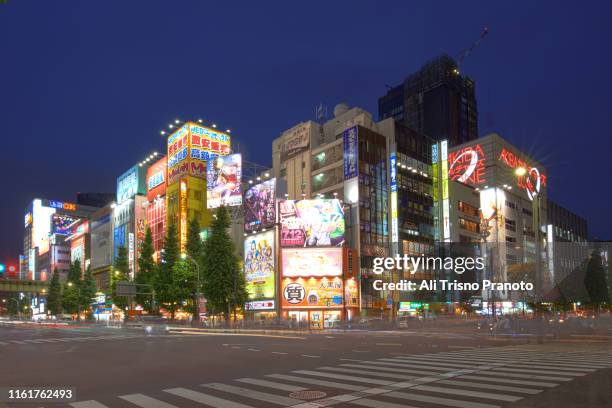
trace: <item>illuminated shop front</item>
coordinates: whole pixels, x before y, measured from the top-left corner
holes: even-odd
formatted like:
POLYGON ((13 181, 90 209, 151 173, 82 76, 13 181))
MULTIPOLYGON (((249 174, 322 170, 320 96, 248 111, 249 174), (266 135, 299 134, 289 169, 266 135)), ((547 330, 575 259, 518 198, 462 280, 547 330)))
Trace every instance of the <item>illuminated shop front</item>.
POLYGON ((166 197, 167 175, 167 158, 164 156, 148 168, 146 176, 146 183, 147 191, 146 196, 147 200, 146 205, 146 226, 150 229, 152 237, 155 259, 159 261, 159 256, 160 252, 163 247, 166 231, 166 197))

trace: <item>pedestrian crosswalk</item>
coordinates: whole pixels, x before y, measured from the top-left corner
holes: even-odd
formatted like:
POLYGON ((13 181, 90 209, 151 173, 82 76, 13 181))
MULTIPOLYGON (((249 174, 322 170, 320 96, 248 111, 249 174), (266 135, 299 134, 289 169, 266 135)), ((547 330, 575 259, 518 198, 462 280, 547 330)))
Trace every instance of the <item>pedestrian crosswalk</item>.
POLYGON ((335 365, 322 365, 318 367, 266 374, 259 378, 246 377, 224 382, 207 383, 195 386, 169 388, 153 393, 136 393, 101 399, 80 401, 69 404, 72 408, 142 407, 147 408, 174 408, 202 406, 220 408, 290 407, 300 408, 347 407, 398 408, 402 407, 423 408, 432 406, 462 408, 497 408, 563 385, 573 380, 612 366, 612 351, 604 348, 589 348, 573 349, 552 345, 534 345, 460 350, 427 354, 404 354, 369 360, 341 360, 335 365), (308 391, 321 391, 317 399, 308 399, 308 391))
MULTIPOLYGON (((122 340, 149 337, 145 334, 122 334, 120 335, 110 335, 88 336, 77 336, 69 337, 47 338, 27 339, 13 340, 8 340, 0 342, 0 346, 21 345, 46 344, 53 343, 61 343, 80 342, 89 341, 112 340, 122 340)), ((173 335, 171 336, 175 337, 178 335, 173 335)))

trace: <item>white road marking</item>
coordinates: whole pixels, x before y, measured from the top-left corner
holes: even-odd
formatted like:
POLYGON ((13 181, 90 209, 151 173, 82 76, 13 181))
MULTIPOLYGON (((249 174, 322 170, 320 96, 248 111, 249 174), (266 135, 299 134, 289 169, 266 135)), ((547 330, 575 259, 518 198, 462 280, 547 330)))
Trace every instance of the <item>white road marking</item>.
POLYGON ((302 401, 300 400, 278 395, 254 390, 251 389, 218 383, 211 383, 209 384, 203 384, 202 386, 216 390, 218 390, 229 393, 274 404, 285 406, 291 406, 302 401))
POLYGON ((388 385, 393 383, 393 381, 381 380, 345 375, 328 373, 306 370, 296 370, 291 372, 292 373, 322 377, 336 379, 373 384, 384 385, 388 385))
POLYGON ((348 384, 329 381, 318 380, 314 379, 282 374, 271 374, 265 376, 267 377, 301 383, 308 384, 317 385, 322 387, 342 389, 346 390, 355 391, 362 391, 368 387, 359 386, 348 384))
POLYGON ((250 378, 241 378, 234 381, 236 381, 251 384, 283 391, 293 392, 306 390, 307 388, 286 384, 270 381, 258 379, 250 378))
POLYGON ((123 399, 133 404, 143 408, 177 408, 176 406, 142 394, 131 394, 129 395, 119 396, 119 398, 123 399))
POLYGON ((107 406, 93 400, 88 400, 90 401, 85 401, 72 403, 68 404, 74 408, 108 408, 107 406))
POLYGON ((218 408, 254 408, 250 406, 213 396, 203 393, 184 388, 173 388, 164 390, 164 392, 207 405, 218 408))

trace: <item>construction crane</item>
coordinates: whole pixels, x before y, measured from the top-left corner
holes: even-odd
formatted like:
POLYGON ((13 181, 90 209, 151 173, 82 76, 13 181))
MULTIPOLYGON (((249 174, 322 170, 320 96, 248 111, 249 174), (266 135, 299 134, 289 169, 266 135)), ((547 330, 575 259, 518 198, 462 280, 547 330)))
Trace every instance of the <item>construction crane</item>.
POLYGON ((471 54, 475 48, 477 48, 485 37, 490 33, 488 27, 485 27, 479 37, 470 47, 463 50, 456 56, 457 65, 457 69, 454 70, 457 75, 461 72, 459 70, 465 58, 471 54))

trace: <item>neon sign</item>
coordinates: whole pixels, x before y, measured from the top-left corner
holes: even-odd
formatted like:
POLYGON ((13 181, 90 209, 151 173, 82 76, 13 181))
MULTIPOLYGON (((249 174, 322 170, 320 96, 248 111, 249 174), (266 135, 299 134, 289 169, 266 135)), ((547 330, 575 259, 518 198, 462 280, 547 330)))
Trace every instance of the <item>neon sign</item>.
POLYGON ((525 161, 521 159, 515 154, 505 148, 503 148, 498 159, 512 169, 523 168, 527 170, 525 174, 518 177, 517 186, 526 191, 529 199, 532 200, 540 191, 542 187, 546 187, 547 183, 547 177, 545 174, 541 173, 539 169, 535 167, 528 166, 525 161))
POLYGON ((50 200, 49 203, 49 207, 58 209, 62 209, 71 211, 75 211, 76 209, 76 204, 72 203, 63 202, 50 200))
POLYGON ((449 153, 448 160, 451 164, 449 168, 449 178, 453 181, 457 181, 466 184, 478 185, 487 181, 484 176, 485 172, 485 160, 486 158, 483 150, 479 144, 472 147, 467 147, 455 152, 449 153))

